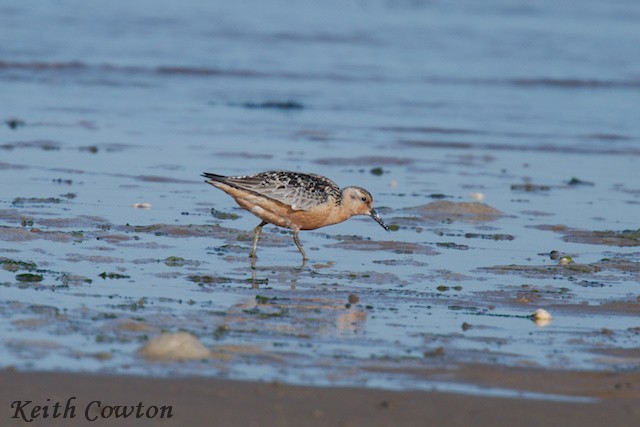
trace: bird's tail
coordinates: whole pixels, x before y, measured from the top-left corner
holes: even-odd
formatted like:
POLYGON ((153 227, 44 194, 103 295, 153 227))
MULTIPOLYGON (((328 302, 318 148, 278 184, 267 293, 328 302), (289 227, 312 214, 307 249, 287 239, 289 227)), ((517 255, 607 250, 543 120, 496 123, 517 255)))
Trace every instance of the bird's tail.
POLYGON ((225 181, 227 177, 222 175, 215 174, 206 172, 205 172, 201 174, 201 176, 206 178, 211 181, 222 182, 224 182, 225 181))

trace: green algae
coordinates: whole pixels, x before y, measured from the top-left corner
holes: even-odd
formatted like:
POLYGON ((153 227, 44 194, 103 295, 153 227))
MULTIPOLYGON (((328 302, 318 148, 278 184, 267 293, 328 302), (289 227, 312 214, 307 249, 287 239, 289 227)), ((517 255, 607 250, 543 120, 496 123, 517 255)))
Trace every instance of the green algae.
POLYGON ((38 274, 26 273, 22 273, 24 274, 20 274, 16 275, 16 280, 20 282, 40 282, 44 279, 42 275, 38 274))
POLYGON ((104 279, 121 279, 130 278, 130 276, 118 273, 109 272, 111 273, 109 273, 105 272, 100 273, 98 276, 104 279))

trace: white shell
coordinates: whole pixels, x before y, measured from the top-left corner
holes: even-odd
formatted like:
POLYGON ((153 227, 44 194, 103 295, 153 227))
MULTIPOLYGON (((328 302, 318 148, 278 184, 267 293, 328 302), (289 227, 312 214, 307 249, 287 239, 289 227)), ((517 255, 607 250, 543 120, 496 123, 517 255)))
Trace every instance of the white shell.
POLYGON ((547 311, 543 309, 540 308, 535 310, 531 317, 534 322, 538 326, 545 326, 549 324, 553 318, 553 316, 547 311))
POLYGON ((543 309, 539 308, 538 309, 537 308, 531 316, 535 319, 546 319, 550 320, 554 317, 549 312, 543 309))

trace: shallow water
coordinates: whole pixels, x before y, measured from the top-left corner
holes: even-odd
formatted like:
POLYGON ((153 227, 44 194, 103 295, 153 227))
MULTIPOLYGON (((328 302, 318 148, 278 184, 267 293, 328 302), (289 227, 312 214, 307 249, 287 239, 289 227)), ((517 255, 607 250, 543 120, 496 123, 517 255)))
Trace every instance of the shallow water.
POLYGON ((635 2, 582 2, 579 10, 547 0, 516 8, 508 2, 390 2, 269 2, 200 3, 107 2, 98 9, 83 2, 67 1, 31 8, 16 1, 0 5, 0 81, 2 96, 0 139, 0 284, 0 361, 24 369, 54 369, 142 373, 147 375, 192 374, 308 383, 414 388, 433 387, 407 370, 453 367, 464 362, 586 370, 636 370, 639 358, 615 355, 614 350, 638 348, 639 225, 640 93, 640 37, 636 25, 640 10, 635 2), (321 173, 341 184, 368 188, 383 219, 399 228, 387 233, 366 217, 300 235, 311 261, 304 266, 288 232, 266 226, 254 269, 248 258, 251 230, 259 221, 200 179, 199 173, 245 174, 269 169, 288 169, 321 173), (136 354, 142 344, 163 331, 188 330, 220 355, 208 361, 150 364, 136 354), (473 202, 470 193, 482 193, 485 203, 503 215, 477 215, 471 206, 443 202, 473 202), (555 316, 550 324, 540 328, 527 316, 543 307, 555 316), (576 263, 562 267, 548 255, 552 249, 571 256, 576 263), (20 274, 42 275, 40 282, 19 281, 20 274), (150 209, 133 208, 136 203, 150 203, 150 209), (360 300, 346 307, 352 293, 360 300), (392 367, 398 374, 379 374, 392 367))

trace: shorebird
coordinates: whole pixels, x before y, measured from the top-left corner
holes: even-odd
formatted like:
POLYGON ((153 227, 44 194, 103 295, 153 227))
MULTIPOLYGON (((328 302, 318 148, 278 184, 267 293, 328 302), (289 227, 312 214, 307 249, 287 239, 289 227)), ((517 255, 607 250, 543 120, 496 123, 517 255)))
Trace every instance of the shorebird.
POLYGON ((369 215, 386 230, 389 229, 373 207, 373 200, 371 194, 361 187, 351 186, 340 189, 332 180, 320 175, 286 171, 266 171, 254 175, 240 176, 224 176, 206 172, 201 175, 207 178, 206 182, 230 195, 242 207, 261 219, 261 223, 254 229, 253 245, 250 257, 255 259, 259 236, 264 225, 269 224, 292 229, 294 241, 304 260, 308 259, 298 237, 299 230, 311 230, 345 221, 355 215, 369 215))

